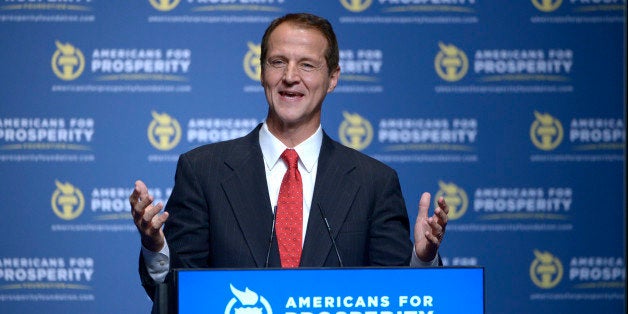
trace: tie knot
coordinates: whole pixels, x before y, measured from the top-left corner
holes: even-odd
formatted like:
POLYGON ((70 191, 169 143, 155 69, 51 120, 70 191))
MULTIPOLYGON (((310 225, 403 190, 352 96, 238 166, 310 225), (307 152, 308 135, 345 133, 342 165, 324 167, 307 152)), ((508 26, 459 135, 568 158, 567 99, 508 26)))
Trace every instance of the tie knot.
POLYGON ((290 169, 297 169, 297 164, 299 156, 298 156, 297 152, 293 149, 287 149, 282 153, 281 157, 287 165, 289 170, 290 169))

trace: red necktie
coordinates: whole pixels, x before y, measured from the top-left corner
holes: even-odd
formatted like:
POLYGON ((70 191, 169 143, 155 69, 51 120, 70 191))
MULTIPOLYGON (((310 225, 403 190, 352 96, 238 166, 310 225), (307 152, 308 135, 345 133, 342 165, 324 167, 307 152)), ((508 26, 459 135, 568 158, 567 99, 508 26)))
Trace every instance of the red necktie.
POLYGON ((298 155, 294 149, 286 149, 281 156, 288 168, 284 176, 280 187, 276 213, 276 232, 282 268, 293 268, 299 266, 302 248, 303 194, 302 181, 300 173, 298 170, 298 155))

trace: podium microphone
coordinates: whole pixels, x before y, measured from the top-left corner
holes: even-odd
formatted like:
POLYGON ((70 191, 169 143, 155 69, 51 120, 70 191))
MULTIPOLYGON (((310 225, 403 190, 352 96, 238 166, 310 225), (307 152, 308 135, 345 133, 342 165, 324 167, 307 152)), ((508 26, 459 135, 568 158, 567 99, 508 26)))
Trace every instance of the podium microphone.
POLYGON ((276 216, 277 206, 275 206, 274 209, 273 213, 273 217, 271 231, 269 239, 268 249, 267 251, 265 263, 264 268, 268 268, 269 262, 270 251, 271 251, 273 241, 275 229, 276 220, 276 216))
POLYGON ((340 267, 344 267, 343 264, 338 248, 332 235, 331 229, 327 219, 324 213, 320 204, 321 203, 317 203, 317 206, 322 217, 326 225, 328 234, 334 248, 337 257, 339 262, 340 267))

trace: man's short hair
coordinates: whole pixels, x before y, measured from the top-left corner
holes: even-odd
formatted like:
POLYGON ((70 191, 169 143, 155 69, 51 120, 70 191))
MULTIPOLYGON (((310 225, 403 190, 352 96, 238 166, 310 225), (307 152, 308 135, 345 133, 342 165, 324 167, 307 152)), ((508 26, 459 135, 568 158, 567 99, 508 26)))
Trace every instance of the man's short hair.
POLYGON ((264 72, 268 47, 268 41, 271 34, 281 23, 291 23, 298 27, 317 30, 326 38, 327 44, 327 51, 324 53, 329 75, 337 68, 339 63, 339 51, 337 39, 331 24, 327 19, 308 13, 291 13, 273 20, 267 28, 263 36, 261 46, 261 54, 260 58, 262 69, 264 72))

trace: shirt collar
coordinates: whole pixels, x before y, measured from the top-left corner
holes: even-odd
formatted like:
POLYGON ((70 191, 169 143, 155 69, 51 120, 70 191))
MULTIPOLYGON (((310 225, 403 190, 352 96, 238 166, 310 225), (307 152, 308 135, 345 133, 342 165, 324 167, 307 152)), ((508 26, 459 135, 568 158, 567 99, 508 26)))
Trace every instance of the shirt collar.
MULTIPOLYGON (((269 131, 267 124, 264 122, 259 134, 259 140, 265 164, 268 170, 272 170, 277 163, 281 161, 280 156, 287 147, 269 131)), ((302 165, 308 173, 312 172, 314 166, 317 162, 322 144, 323 136, 322 128, 319 124, 319 126, 315 133, 294 148, 299 155, 299 159, 302 165)))

